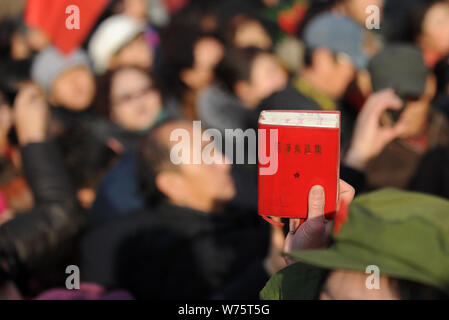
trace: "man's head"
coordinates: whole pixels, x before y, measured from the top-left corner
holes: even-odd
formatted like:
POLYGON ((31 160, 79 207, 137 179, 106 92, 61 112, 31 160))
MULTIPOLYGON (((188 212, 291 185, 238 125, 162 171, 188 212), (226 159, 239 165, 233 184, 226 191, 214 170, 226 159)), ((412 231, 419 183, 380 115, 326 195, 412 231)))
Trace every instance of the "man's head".
POLYGON ((243 103, 247 108, 254 108, 258 106, 261 101, 269 96, 273 93, 282 89, 287 85, 288 77, 287 73, 283 69, 276 57, 272 53, 258 48, 251 47, 242 49, 234 48, 227 51, 223 59, 217 67, 215 73, 217 80, 223 83, 227 89, 235 94, 243 103))
POLYGON ((403 123, 407 129, 404 133, 402 137, 409 137, 421 133, 428 119, 428 114, 431 102, 435 95, 436 91, 436 83, 435 76, 429 72, 429 70, 425 64, 421 50, 417 46, 404 44, 392 43, 383 48, 370 62, 369 69, 373 90, 376 92, 388 88, 395 90, 395 92, 404 102, 404 107, 401 111, 399 121, 403 123))
MULTIPOLYGON (((235 187, 230 172, 230 165, 217 163, 207 164, 202 161, 201 164, 193 164, 193 157, 196 152, 201 153, 205 145, 193 140, 194 136, 192 123, 180 120, 167 122, 152 130, 141 145, 138 154, 138 166, 144 193, 148 200, 150 205, 156 206, 165 201, 173 204, 207 212, 211 211, 234 197, 235 193, 235 187), (182 152, 187 152, 190 162, 176 165, 171 161, 172 148, 180 142, 170 141, 173 130, 182 130, 186 135, 182 152)), ((224 157, 219 151, 215 150, 214 155, 217 159, 224 157)))
POLYGON ((55 106, 61 106, 73 111, 81 111, 86 109, 92 104, 95 93, 95 83, 93 75, 90 69, 90 64, 87 55, 81 50, 77 50, 66 56, 61 53, 55 47, 49 47, 37 55, 33 63, 31 71, 32 77, 47 93, 50 103, 55 106))
POLYGON ((302 72, 302 76, 316 88, 333 99, 338 99, 342 97, 350 83, 354 80, 357 69, 363 69, 366 67, 367 57, 363 50, 364 34, 363 30, 357 23, 346 17, 330 13, 326 13, 313 18, 305 27, 303 33, 303 39, 306 48, 305 57, 305 66, 302 72))

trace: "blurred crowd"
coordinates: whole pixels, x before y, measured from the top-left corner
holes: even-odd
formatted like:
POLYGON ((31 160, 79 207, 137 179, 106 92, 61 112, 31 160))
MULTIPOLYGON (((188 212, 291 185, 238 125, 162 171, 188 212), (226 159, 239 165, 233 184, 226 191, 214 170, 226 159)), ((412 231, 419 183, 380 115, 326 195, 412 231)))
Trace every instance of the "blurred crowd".
MULTIPOLYGON (((328 239, 342 249, 363 257, 363 249, 376 242, 365 261, 381 261, 382 282, 390 291, 374 298, 440 298, 449 296, 449 219, 449 172, 449 0, 108 0, 79 45, 67 53, 39 26, 28 24, 24 14, 30 1, 4 1, 0 23, 0 299, 257 299, 268 280, 279 271, 301 274, 304 294, 294 293, 293 298, 365 298, 358 284, 361 268, 357 263, 328 264, 306 255, 293 257, 333 272, 319 275, 282 254, 305 249, 320 249, 330 255, 328 239), (257 215, 257 165, 217 164, 174 165, 170 160, 171 133, 180 127, 193 135, 193 120, 200 120, 204 129, 256 129, 261 110, 320 110, 341 112, 341 198, 357 196, 339 233, 327 235, 319 213, 324 191, 312 189, 309 201, 309 220, 301 225, 287 220, 284 228, 271 226, 257 215), (66 267, 72 265, 80 269, 80 290, 68 291, 66 267), (379 18, 379 28, 368 28, 367 22, 379 18), (423 219, 423 229, 412 223, 423 219), (318 279, 313 288, 309 279, 318 279)), ((190 143, 191 155, 205 146, 190 143)), ((266 298, 280 298, 264 290, 266 298)), ((276 276, 269 283, 276 288, 276 276)))

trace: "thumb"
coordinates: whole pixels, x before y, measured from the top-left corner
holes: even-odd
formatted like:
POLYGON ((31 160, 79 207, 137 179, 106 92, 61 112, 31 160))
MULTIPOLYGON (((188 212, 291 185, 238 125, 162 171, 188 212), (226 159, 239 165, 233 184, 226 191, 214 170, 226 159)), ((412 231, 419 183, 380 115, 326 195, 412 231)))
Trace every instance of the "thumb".
POLYGON ((316 220, 314 219, 324 218, 324 214, 325 196, 324 190, 322 186, 317 185, 312 187, 309 193, 308 202, 308 220, 311 221, 316 220))

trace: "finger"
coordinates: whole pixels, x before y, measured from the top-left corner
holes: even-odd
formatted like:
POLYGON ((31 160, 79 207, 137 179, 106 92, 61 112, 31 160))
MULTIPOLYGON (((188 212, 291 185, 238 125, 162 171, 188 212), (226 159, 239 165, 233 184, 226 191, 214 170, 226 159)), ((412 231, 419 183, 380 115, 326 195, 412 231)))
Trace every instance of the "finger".
POLYGON ((340 179, 340 188, 339 199, 348 204, 352 201, 355 195, 355 190, 351 185, 340 179))
POLYGON ((398 121, 394 127, 392 129, 394 132, 395 137, 398 137, 404 134, 408 129, 408 128, 407 124, 400 121, 398 121))
POLYGON ((289 224, 289 229, 290 233, 296 233, 296 232, 300 225, 301 221, 300 219, 290 219, 289 224))
POLYGON ((288 266, 295 263, 295 261, 288 256, 284 256, 284 260, 285 260, 287 266, 288 266))
POLYGON ((341 179, 339 179, 340 194, 341 193, 354 193, 355 191, 355 189, 348 183, 341 179))
POLYGON ((385 128, 381 129, 379 136, 379 138, 383 145, 384 146, 402 135, 406 132, 408 128, 406 124, 399 122, 393 127, 391 128, 385 128))
POLYGON ((312 187, 309 193, 308 204, 308 221, 318 218, 324 219, 324 211, 325 197, 324 190, 322 186, 317 185, 312 187))
POLYGON ((388 92, 384 95, 380 97, 379 101, 373 104, 373 111, 372 109, 373 118, 375 118, 379 117, 382 113, 388 109, 398 110, 402 108, 403 107, 403 103, 401 99, 396 95, 393 93, 388 92))
POLYGON ((395 96, 393 90, 391 89, 387 89, 371 94, 368 98, 362 110, 369 110, 374 108, 382 101, 387 97, 387 99, 395 96))
POLYGON ((378 138, 381 143, 382 149, 389 143, 397 137, 398 135, 395 130, 394 130, 391 128, 385 128, 380 131, 379 134, 378 138))
POLYGON ((280 252, 282 251, 285 243, 285 239, 283 230, 281 227, 273 226, 272 233, 272 249, 273 249, 280 252))
POLYGON ((15 107, 19 107, 25 104, 27 104, 29 99, 36 94, 37 91, 36 91, 34 86, 28 85, 24 87, 18 92, 18 93, 16 98, 14 102, 15 107))
POLYGON ((353 199, 355 195, 355 189, 349 184, 344 181, 345 180, 340 179, 339 184, 339 201, 337 202, 336 211, 338 212, 340 209, 340 205, 342 201, 349 204, 353 199))
POLYGON ((401 99, 396 95, 392 89, 386 89, 388 90, 383 90, 373 94, 369 97, 367 101, 366 106, 372 108, 377 108, 378 105, 381 104, 383 105, 389 102, 391 102, 395 105, 396 105, 401 102, 401 99))
POLYGON ((272 220, 278 223, 281 223, 282 222, 280 217, 271 217, 272 220))
POLYGON ((34 84, 31 83, 24 86, 20 89, 19 93, 23 93, 25 95, 39 95, 43 94, 39 87, 34 84))
POLYGON ((355 194, 355 189, 351 185, 344 181, 345 180, 340 179, 339 184, 340 182, 340 194, 342 194, 346 196, 347 197, 351 197, 353 198, 355 194))

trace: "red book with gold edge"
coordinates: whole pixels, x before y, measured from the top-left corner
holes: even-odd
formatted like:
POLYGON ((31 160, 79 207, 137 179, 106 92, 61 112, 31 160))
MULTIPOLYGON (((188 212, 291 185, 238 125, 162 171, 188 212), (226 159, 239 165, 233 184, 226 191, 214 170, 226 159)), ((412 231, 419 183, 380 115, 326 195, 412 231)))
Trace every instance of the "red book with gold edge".
POLYGON ((340 156, 340 111, 308 111, 297 110, 293 111, 262 111, 259 118, 259 176, 258 213, 265 218, 270 217, 307 219, 308 207, 308 195, 311 188, 315 185, 321 185, 325 191, 325 214, 328 219, 333 218, 337 207, 338 199, 340 156), (277 157, 277 167, 272 163, 274 158, 270 153, 270 149, 277 157), (269 166, 278 170, 266 170, 269 166), (261 155, 267 157, 261 159, 261 155), (270 163, 265 159, 270 159, 270 163))

